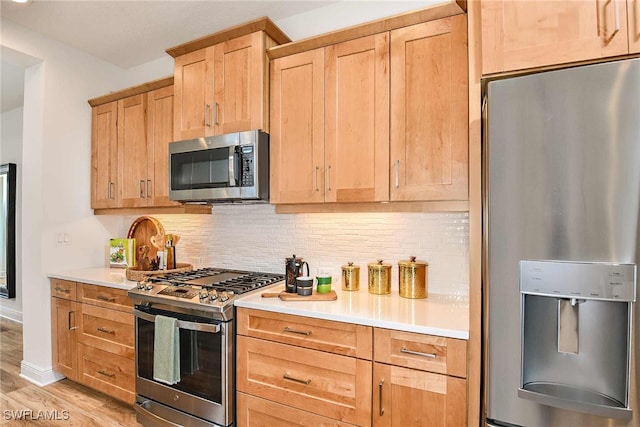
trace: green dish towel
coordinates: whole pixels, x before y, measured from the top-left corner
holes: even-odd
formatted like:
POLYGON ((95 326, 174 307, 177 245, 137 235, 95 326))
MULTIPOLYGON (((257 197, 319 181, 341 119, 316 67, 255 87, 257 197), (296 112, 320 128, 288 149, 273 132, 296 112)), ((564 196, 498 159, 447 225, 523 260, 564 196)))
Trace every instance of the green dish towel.
POLYGON ((179 337, 178 320, 174 318, 160 315, 156 315, 155 320, 154 345, 154 353, 153 376, 154 380, 171 385, 178 383, 181 380, 180 375, 180 346, 179 337))

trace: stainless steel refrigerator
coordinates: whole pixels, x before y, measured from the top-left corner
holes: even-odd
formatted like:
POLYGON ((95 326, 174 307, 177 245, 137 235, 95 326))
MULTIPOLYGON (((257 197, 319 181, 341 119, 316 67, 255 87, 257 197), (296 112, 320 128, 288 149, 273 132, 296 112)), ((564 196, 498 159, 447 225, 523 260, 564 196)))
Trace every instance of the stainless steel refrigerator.
POLYGON ((637 266, 640 262, 640 58, 563 69, 486 82, 484 90, 486 96, 483 147, 483 239, 483 384, 484 411, 487 426, 575 427, 640 427, 639 377, 640 319, 637 300, 637 266))

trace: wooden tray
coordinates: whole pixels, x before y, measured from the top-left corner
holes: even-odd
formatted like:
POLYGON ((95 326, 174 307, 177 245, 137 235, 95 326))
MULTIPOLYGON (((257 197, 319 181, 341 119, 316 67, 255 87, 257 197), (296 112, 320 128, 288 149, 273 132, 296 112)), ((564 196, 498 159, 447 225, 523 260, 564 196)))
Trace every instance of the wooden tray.
POLYGON ((150 260, 156 257, 158 249, 153 246, 150 241, 151 237, 158 234, 165 234, 164 228, 158 220, 152 217, 146 216, 141 216, 134 221, 131 225, 128 232, 128 238, 136 238, 136 252, 135 257, 136 262, 140 256, 140 249, 142 245, 146 245, 149 249, 147 256, 150 260))
POLYGON ((137 281, 144 281, 147 277, 157 275, 189 271, 193 270, 193 265, 186 263, 177 263, 178 268, 174 269, 166 270, 138 270, 134 267, 135 268, 127 268, 125 273, 128 280, 137 281))
POLYGON ((284 291, 278 292, 262 292, 262 298, 279 297, 283 301, 332 301, 337 300, 337 293, 333 290, 328 293, 324 293, 320 294, 315 291, 312 292, 312 295, 306 296, 301 296, 297 294, 289 293, 284 291))

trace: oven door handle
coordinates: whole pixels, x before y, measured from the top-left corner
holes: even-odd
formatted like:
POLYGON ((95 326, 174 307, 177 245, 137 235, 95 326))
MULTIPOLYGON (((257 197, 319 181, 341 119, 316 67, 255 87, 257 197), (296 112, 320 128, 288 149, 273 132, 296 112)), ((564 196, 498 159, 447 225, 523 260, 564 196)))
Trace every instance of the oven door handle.
MULTIPOLYGON (((178 320, 178 328, 182 329, 212 333, 218 333, 221 329, 220 324, 214 324, 193 322, 178 320)), ((150 322, 155 322, 156 316, 151 314, 146 313, 136 309, 134 309, 133 314, 137 317, 150 322)))

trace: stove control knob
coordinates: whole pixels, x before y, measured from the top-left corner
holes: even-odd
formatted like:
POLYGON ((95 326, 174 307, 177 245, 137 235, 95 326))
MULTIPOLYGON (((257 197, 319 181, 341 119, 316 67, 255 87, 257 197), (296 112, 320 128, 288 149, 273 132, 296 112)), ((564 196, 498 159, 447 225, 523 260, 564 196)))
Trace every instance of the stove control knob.
POLYGON ((210 301, 214 301, 219 298, 219 296, 216 290, 213 290, 209 292, 209 299, 210 301))
POLYGON ((199 299, 201 300, 205 300, 208 296, 208 294, 206 290, 201 290, 199 294, 199 299))
POLYGON ((153 289, 153 285, 149 284, 146 285, 146 290, 151 291, 153 289))
POLYGON ((223 291, 220 296, 219 298, 221 302, 225 302, 226 301, 230 298, 227 292, 228 291, 223 291))
POLYGON ((137 287, 137 289, 142 290, 144 290, 146 287, 145 282, 138 282, 137 287))

